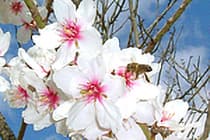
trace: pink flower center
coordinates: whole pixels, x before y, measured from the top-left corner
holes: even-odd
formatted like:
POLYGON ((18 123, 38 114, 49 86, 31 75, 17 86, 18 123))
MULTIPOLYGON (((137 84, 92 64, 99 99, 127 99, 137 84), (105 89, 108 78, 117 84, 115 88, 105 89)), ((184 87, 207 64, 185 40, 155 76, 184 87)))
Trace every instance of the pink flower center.
POLYGON ((23 6, 23 4, 19 1, 15 1, 17 0, 13 1, 10 6, 10 7, 12 11, 12 13, 16 14, 17 16, 17 14, 22 12, 23 6))
POLYGON ((87 101, 88 103, 92 101, 96 101, 97 100, 102 103, 103 96, 104 97, 106 97, 105 93, 104 95, 105 90, 105 86, 104 85, 100 85, 102 84, 97 80, 93 80, 89 82, 88 82, 85 84, 83 84, 81 89, 80 93, 86 96, 87 97, 87 101))
POLYGON ((127 71, 126 68, 127 67, 119 67, 119 69, 114 73, 124 78, 125 79, 126 85, 128 88, 132 88, 133 86, 134 84, 135 86, 134 75, 132 73, 127 71))
POLYGON ((29 96, 26 90, 20 86, 17 87, 18 93, 16 95, 16 99, 18 99, 22 100, 26 102, 28 101, 29 96))
POLYGON ((43 105, 47 105, 48 106, 50 110, 54 110, 58 105, 60 97, 59 99, 59 97, 55 91, 49 88, 47 88, 42 94, 40 100, 43 104, 43 105))
MULTIPOLYGON (((60 35, 63 39, 64 42, 68 42, 69 43, 69 47, 75 40, 76 41, 81 38, 80 31, 80 26, 75 23, 76 22, 71 21, 67 21, 67 22, 64 26, 63 24, 63 29, 59 32, 61 33, 60 35)), ((75 42, 76 44, 77 45, 78 45, 77 42, 75 42)))
POLYGON ((160 121, 162 122, 167 121, 172 119, 172 117, 176 114, 174 113, 170 113, 166 111, 162 111, 162 117, 160 121))

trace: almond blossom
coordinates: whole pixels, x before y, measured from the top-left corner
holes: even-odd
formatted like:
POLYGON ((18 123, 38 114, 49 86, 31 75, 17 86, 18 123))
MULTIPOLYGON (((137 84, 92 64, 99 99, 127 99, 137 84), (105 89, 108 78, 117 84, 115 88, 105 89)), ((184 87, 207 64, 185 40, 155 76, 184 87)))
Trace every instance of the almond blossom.
POLYGON ((114 76, 109 73, 107 73, 100 56, 89 61, 83 60, 78 61, 78 67, 74 66, 68 66, 56 72, 53 77, 55 83, 56 83, 57 87, 62 89, 64 93, 72 96, 76 100, 75 103, 69 105, 69 107, 64 106, 60 106, 56 109, 63 110, 67 109, 68 110, 54 114, 54 118, 56 119, 58 114, 63 114, 64 112, 68 112, 68 116, 64 115, 62 116, 66 117, 66 125, 71 129, 79 131, 85 130, 93 124, 96 123, 98 128, 107 130, 111 130, 115 133, 121 126, 121 116, 118 108, 114 104, 120 95, 124 93, 123 83, 121 78, 114 76))
POLYGON ((46 26, 44 29, 40 30, 40 35, 34 35, 33 40, 37 46, 47 49, 54 49, 59 47, 54 65, 53 66, 54 69, 59 69, 71 62, 74 58, 77 51, 81 55, 85 54, 91 56, 96 54, 99 49, 99 46, 101 46, 101 38, 99 32, 95 28, 91 26, 93 23, 96 13, 96 8, 94 0, 85 0, 81 2, 77 10, 75 6, 72 1, 68 0, 54 0, 53 6, 56 18, 59 21, 52 24, 46 26), (52 40, 48 41, 49 37, 52 40))
POLYGON ((27 71, 29 72, 24 73, 24 77, 23 77, 25 80, 30 86, 30 90, 32 90, 36 95, 33 99, 35 102, 27 104, 27 105, 26 109, 22 112, 22 117, 24 118, 24 122, 28 124, 33 124, 34 128, 34 130, 40 130, 44 128, 49 126, 54 123, 54 122, 51 117, 51 115, 54 109, 58 106, 61 99, 57 91, 56 92, 56 88, 53 88, 53 85, 49 83, 46 83, 41 79, 32 71, 27 71), (30 115, 33 114, 33 116, 30 115))

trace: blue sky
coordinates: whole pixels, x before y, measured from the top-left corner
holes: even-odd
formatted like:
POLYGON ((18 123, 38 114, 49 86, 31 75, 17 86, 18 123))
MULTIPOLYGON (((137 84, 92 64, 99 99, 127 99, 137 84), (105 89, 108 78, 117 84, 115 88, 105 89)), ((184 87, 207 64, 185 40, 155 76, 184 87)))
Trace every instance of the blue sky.
MULTIPOLYGON (((210 2, 207 0, 194 0, 176 24, 177 27, 181 27, 182 24, 184 28, 179 42, 177 45, 178 55, 180 59, 182 58, 187 59, 190 55, 196 57, 201 56, 201 62, 203 66, 207 66, 209 64, 210 56, 210 15, 210 2)), ((7 121, 14 132, 17 135, 21 122, 21 110, 13 109, 9 108, 8 104, 3 101, 2 95, 0 95, 0 112, 5 116, 7 121)), ((32 125, 29 125, 25 134, 24 140, 64 140, 64 137, 55 133, 55 129, 53 126, 49 128, 45 129, 41 131, 33 131, 32 125)), ((142 0, 143 14, 149 23, 150 15, 154 14, 152 2, 147 3, 147 0, 142 0)), ((6 58, 9 59, 17 54, 17 43, 13 34, 12 40, 9 52, 6 54, 6 58)), ((11 25, 4 25, 0 24, 0 26, 5 32, 8 31, 14 33, 15 28, 11 25)), ((123 34, 119 34, 120 40, 123 40, 123 34)), ((25 47, 26 48, 32 44, 28 43, 25 47)), ((160 0, 164 3, 168 0, 160 0)))

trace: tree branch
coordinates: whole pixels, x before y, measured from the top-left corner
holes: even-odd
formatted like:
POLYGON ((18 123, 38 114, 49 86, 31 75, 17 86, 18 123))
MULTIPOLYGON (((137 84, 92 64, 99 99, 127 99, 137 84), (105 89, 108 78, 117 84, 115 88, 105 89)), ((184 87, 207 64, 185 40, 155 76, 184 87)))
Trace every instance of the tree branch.
POLYGON ((34 0, 24 0, 24 1, 31 13, 34 20, 35 20, 38 27, 39 28, 41 29, 45 27, 45 23, 42 18, 38 10, 38 9, 33 1, 34 0))
POLYGON ((171 27, 182 14, 185 10, 188 5, 189 5, 192 0, 183 0, 183 1, 179 8, 174 14, 171 18, 168 19, 168 20, 163 27, 151 41, 151 42, 148 43, 148 47, 146 48, 145 53, 147 53, 152 52, 154 48, 158 41, 160 41, 164 35, 168 32, 171 27))
POLYGON ((5 119, 1 113, 0 114, 0 125, 1 123, 0 128, 0 135, 2 139, 3 140, 16 140, 15 136, 10 128, 5 120, 5 119))
POLYGON ((210 99, 208 102, 208 111, 206 120, 204 130, 204 132, 201 138, 201 140, 204 140, 208 138, 208 135, 210 135, 209 133, 210 131, 210 99))
POLYGON ((24 121, 24 119, 22 119, 21 127, 19 131, 18 138, 17 140, 22 140, 24 136, 24 135, 27 125, 24 121))
POLYGON ((137 28, 136 17, 136 9, 133 8, 133 1, 131 0, 129 0, 129 6, 130 12, 130 16, 132 28, 134 35, 135 43, 137 48, 139 48, 140 47, 139 42, 138 32, 137 28))

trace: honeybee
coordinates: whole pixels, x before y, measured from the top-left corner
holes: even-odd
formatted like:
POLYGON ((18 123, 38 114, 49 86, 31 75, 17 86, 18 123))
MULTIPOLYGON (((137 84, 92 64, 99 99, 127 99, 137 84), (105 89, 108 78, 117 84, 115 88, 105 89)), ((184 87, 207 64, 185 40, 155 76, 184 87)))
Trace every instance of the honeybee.
POLYGON ((146 64, 141 64, 134 62, 132 63, 127 64, 126 70, 128 71, 126 72, 130 72, 135 75, 135 79, 137 79, 140 74, 144 74, 147 81, 150 82, 150 81, 146 74, 144 73, 147 72, 151 72, 152 70, 151 66, 150 66, 146 64))

